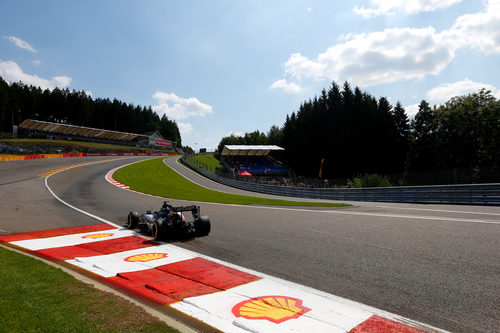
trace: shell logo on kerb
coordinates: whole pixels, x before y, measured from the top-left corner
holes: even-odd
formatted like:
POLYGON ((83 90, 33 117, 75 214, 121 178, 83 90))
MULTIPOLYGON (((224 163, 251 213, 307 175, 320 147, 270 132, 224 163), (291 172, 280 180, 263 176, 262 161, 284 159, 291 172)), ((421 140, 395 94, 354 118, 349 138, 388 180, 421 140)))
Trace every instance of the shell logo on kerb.
POLYGON ((125 258, 124 261, 131 262, 146 262, 150 261, 164 258, 168 256, 168 254, 164 253, 147 253, 143 254, 135 255, 125 258))
POLYGON ((94 234, 83 236, 82 237, 82 238, 87 239, 95 239, 108 237, 113 235, 113 233, 97 233, 99 234, 94 234))
POLYGON ((302 305, 302 300, 285 296, 263 296, 241 302, 233 307, 232 312, 235 316, 253 320, 258 319, 263 319, 278 324, 291 319, 295 319, 312 310, 302 305))

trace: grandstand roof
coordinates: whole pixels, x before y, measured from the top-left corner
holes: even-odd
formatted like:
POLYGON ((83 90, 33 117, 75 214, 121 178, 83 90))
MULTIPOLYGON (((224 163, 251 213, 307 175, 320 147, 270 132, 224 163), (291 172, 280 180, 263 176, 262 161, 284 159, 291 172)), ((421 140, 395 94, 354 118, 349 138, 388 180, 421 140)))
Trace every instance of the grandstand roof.
POLYGON ((138 134, 114 131, 99 129, 78 126, 63 124, 46 122, 42 121, 27 119, 22 122, 19 126, 19 128, 42 132, 53 133, 76 136, 94 137, 101 139, 119 141, 131 141, 139 137, 143 137, 146 138, 147 136, 138 134))
POLYGON ((285 149, 275 145, 225 145, 221 153, 221 155, 225 156, 229 155, 234 156, 236 155, 241 156, 264 156, 269 155, 270 151, 277 150, 283 150, 285 149))

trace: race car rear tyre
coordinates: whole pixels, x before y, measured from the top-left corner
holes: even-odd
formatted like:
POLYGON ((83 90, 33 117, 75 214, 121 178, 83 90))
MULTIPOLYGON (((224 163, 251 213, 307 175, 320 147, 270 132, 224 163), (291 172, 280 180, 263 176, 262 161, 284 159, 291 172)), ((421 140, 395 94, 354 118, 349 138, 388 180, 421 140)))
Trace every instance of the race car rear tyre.
POLYGON ((202 216, 197 220, 195 222, 195 227, 197 236, 206 236, 210 233, 211 227, 210 219, 206 216, 202 216))
POLYGON ((126 228, 130 229, 134 229, 137 228, 139 217, 139 216, 137 212, 130 212, 128 215, 127 219, 126 228))
POLYGON ((163 239, 164 237, 164 231, 162 227, 157 224, 159 223, 154 223, 152 226, 152 238, 153 236, 154 240, 159 241, 163 239))

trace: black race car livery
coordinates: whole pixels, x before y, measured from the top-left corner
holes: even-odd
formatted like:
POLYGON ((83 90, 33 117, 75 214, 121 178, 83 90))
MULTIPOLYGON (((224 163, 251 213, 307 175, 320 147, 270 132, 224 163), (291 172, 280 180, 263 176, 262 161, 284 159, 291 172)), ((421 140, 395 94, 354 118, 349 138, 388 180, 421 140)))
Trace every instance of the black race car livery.
POLYGON ((150 233, 155 240, 171 239, 189 237, 196 237, 205 236, 209 234, 211 227, 209 217, 200 215, 200 207, 195 205, 174 207, 166 202, 164 202, 160 210, 156 211, 148 211, 141 215, 137 212, 130 212, 127 219, 126 227, 130 229, 138 228, 145 232, 150 233), (192 212, 192 220, 187 220, 183 212, 192 212))

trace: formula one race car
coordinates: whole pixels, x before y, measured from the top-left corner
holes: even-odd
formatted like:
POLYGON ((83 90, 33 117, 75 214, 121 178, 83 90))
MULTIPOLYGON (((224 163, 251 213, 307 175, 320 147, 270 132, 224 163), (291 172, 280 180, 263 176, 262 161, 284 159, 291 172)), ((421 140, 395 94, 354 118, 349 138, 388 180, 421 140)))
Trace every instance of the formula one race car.
POLYGON ((209 217, 200 215, 200 207, 195 205, 174 207, 165 201, 159 211, 148 211, 144 214, 140 215, 136 212, 130 212, 127 219, 126 227, 130 229, 138 228, 145 232, 149 233, 153 236, 154 240, 173 239, 187 237, 196 237, 205 236, 209 234, 211 227, 209 217), (187 220, 183 213, 183 212, 191 211, 194 220, 187 220))

